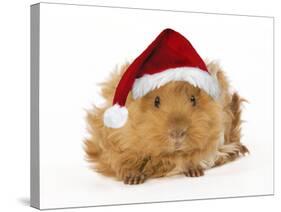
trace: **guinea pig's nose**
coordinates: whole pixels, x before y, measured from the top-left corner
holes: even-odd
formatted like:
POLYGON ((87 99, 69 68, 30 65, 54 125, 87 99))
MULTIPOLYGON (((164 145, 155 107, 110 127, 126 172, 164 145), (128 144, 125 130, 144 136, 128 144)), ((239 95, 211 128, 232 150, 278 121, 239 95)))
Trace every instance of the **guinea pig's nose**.
POLYGON ((186 129, 181 128, 178 128, 174 129, 169 132, 169 136, 173 139, 176 140, 184 138, 186 135, 186 129))

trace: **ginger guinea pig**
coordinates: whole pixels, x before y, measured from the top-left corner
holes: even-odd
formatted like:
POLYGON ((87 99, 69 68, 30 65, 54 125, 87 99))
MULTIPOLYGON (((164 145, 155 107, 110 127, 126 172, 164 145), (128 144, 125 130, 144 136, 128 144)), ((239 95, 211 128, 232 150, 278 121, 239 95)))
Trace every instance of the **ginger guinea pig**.
POLYGON ((85 149, 88 161, 93 164, 94 169, 105 175, 115 177, 127 184, 139 184, 150 178, 154 178, 180 174, 190 177, 198 177, 203 175, 206 169, 234 160, 248 151, 246 147, 240 143, 241 115, 240 107, 243 101, 237 93, 229 93, 229 83, 218 65, 214 63, 205 64, 186 39, 175 31, 169 29, 163 31, 141 55, 131 64, 127 64, 113 74, 110 79, 102 84, 102 95, 108 104, 102 108, 96 107, 88 111, 87 119, 90 136, 85 142, 85 149), (112 103, 117 103, 117 109, 123 101, 123 108, 110 113, 118 116, 108 124, 106 114, 112 103), (140 87, 142 95, 136 95, 136 86, 140 86, 141 82, 131 82, 135 73, 138 78, 145 77, 144 86, 140 87), (167 68, 174 65, 173 61, 182 63, 183 69, 167 68), (191 68, 185 66, 193 65, 192 60, 197 61, 200 68, 191 68), (219 89, 219 93, 212 92, 213 83, 219 89), (120 120, 119 115, 127 115, 126 120, 120 120), (146 72, 143 76, 139 76, 140 71, 146 72), (154 69, 157 73, 146 73, 154 69), (111 124, 118 121, 117 127, 111 124), (187 51, 188 54, 184 54, 180 51, 187 51), (151 84, 156 81, 156 85, 151 84), (124 103, 124 93, 126 98, 124 103), (150 75, 154 77, 149 79, 150 75), (159 69, 165 70, 160 72, 159 69))

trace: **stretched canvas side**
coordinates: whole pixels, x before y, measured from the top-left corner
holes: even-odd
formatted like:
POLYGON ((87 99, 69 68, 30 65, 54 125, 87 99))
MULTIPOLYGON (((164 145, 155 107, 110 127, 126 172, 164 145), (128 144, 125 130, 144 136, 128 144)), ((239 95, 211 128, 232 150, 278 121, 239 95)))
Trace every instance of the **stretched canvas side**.
POLYGON ((31 103, 30 101, 31 109, 30 113, 31 115, 30 119, 31 125, 30 132, 31 142, 30 149, 31 153, 30 164, 30 174, 31 178, 30 185, 30 205, 36 208, 40 208, 40 169, 39 164, 40 166, 39 157, 39 56, 39 49, 40 49, 39 45, 40 39, 39 41, 40 27, 40 4, 36 4, 31 6, 31 11, 30 18, 31 16, 30 29, 31 36, 30 45, 31 56, 30 59, 30 65, 31 69, 30 76, 30 93, 31 103))

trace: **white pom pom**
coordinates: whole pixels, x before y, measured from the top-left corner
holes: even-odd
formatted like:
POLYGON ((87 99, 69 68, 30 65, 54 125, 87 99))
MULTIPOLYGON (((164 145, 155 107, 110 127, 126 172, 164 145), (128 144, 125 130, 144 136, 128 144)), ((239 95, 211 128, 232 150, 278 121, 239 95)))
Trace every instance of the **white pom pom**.
POLYGON ((121 107, 120 105, 116 104, 106 110, 104 113, 103 119, 104 123, 105 126, 111 128, 119 128, 124 126, 127 120, 128 116, 128 111, 126 107, 121 107))

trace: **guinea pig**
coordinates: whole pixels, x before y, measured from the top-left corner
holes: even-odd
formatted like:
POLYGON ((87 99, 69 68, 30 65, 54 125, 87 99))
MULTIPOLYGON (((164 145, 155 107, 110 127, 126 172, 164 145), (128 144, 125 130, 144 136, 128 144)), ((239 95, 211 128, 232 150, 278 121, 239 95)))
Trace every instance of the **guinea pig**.
POLYGON ((117 84, 130 64, 126 64, 114 72, 108 80, 101 85, 101 93, 107 104, 103 107, 94 107, 87 112, 87 119, 89 136, 85 141, 84 146, 87 158, 95 170, 107 176, 111 176, 128 184, 139 184, 150 178, 155 178, 173 175, 182 174, 188 177, 198 177, 204 175, 204 171, 210 168, 221 165, 234 160, 249 151, 240 141, 241 135, 241 106, 244 100, 236 92, 230 93, 229 82, 218 64, 214 62, 206 62, 209 73, 217 78, 221 91, 218 100, 214 101, 204 90, 184 81, 172 81, 150 92, 138 99, 133 99, 131 91, 127 97, 126 106, 129 112, 127 123, 122 128, 109 128, 104 126, 103 117, 105 111, 112 103, 117 84))

